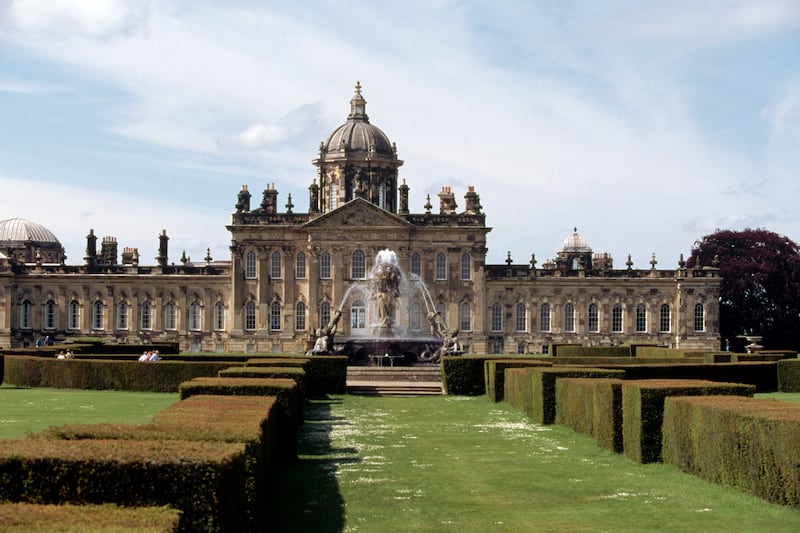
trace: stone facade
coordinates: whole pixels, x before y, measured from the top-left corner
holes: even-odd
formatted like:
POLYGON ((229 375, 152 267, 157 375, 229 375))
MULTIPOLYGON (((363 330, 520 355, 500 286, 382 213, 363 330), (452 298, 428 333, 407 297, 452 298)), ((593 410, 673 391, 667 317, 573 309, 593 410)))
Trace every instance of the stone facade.
MULTIPOLYGON (((347 121, 322 142, 313 164, 318 171, 309 189, 308 212, 296 212, 290 195, 283 211, 278 209, 278 191, 270 184, 263 190, 260 204, 251 210, 251 194, 244 185, 238 194, 228 230, 232 233, 230 261, 169 263, 167 232, 160 235, 157 265, 141 267, 137 250, 125 248, 119 262, 116 239, 105 237, 99 255, 93 230, 87 237, 87 250, 83 265, 71 266, 42 259, 35 242, 20 243, 13 253, 0 254, 0 347, 30 345, 39 337, 95 336, 124 342, 179 341, 183 350, 260 352, 303 352, 341 304, 342 318, 338 334, 343 337, 365 335, 373 311, 362 288, 377 251, 388 248, 397 254, 403 272, 419 276, 449 327, 458 329, 460 342, 468 353, 540 353, 551 343, 602 345, 643 342, 682 348, 719 349, 719 277, 717 268, 687 269, 681 262, 676 270, 646 269, 615 269, 608 254, 595 254, 575 229, 552 262, 492 265, 485 264, 489 231, 478 193, 471 187, 465 192, 461 210, 452 189, 443 187, 435 210, 429 196, 421 213, 410 213, 408 184, 400 180, 396 146, 366 116, 366 103, 357 84, 347 121)), ((401 322, 405 330, 430 333, 423 301, 409 302, 401 322)))

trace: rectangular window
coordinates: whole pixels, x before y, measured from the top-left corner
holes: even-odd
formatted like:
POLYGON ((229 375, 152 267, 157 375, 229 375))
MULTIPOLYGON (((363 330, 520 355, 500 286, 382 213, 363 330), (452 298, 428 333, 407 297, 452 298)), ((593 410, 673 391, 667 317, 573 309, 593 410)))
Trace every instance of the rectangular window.
POLYGON ((104 308, 102 302, 98 301, 93 303, 92 312, 92 330, 102 330, 104 327, 104 308))
POLYGON ((594 303, 589 305, 588 312, 588 331, 594 333, 599 332, 599 322, 598 305, 594 303))
POLYGON ((328 252, 324 252, 320 257, 320 279, 331 279, 331 257, 328 252))
POLYGON ((472 260, 470 254, 463 254, 461 258, 461 271, 460 273, 462 281, 470 281, 472 278, 472 260))
POLYGON ((282 279, 282 257, 280 252, 274 252, 271 257, 271 279, 282 279))
POLYGON ((152 330, 152 305, 148 302, 144 302, 141 307, 140 320, 141 330, 152 330))
POLYGON ((540 312, 540 332, 550 332, 551 328, 550 305, 546 303, 541 305, 540 312))
POLYGON ((306 279, 306 256, 304 252, 299 252, 296 257, 296 279, 306 279))
POLYGON ((255 252, 251 251, 246 254, 245 259, 245 279, 255 279, 257 275, 257 257, 255 252))
POLYGON ((117 307, 117 316, 116 329, 121 330, 128 330, 128 304, 125 302, 120 302, 117 307))
POLYGON ((502 311, 502 307, 498 302, 492 306, 491 311, 491 323, 490 327, 492 332, 502 332, 503 328, 502 311))
POLYGON ((441 281, 447 279, 447 260, 445 254, 440 253, 436 255, 435 274, 435 279, 441 281))
POLYGON ((699 303, 695 305, 694 324, 694 331, 699 332, 705 331, 705 317, 704 308, 703 304, 699 303))
POLYGON ((72 330, 76 330, 80 329, 80 307, 77 301, 72 300, 69 304, 68 311, 68 329, 72 330))
POLYGON ((670 307, 668 304, 664 304, 661 306, 660 317, 660 330, 663 334, 671 331, 671 318, 670 307))
POLYGON ((459 307, 459 327, 461 331, 471 331, 471 307, 469 303, 462 303, 459 307))
POLYGON ((176 304, 173 302, 168 302, 164 308, 164 329, 168 331, 173 331, 177 329, 177 315, 176 304))
POLYGON ((527 314, 526 305, 523 303, 518 303, 516 307, 516 311, 515 330, 518 332, 522 332, 527 331, 527 314))
POLYGON ((214 329, 217 331, 221 331, 225 329, 225 305, 221 302, 217 302, 214 307, 214 315, 213 319, 214 323, 214 329))
POLYGON ((647 310, 645 304, 638 304, 636 311, 636 329, 637 333, 643 333, 647 332, 647 310))
POLYGON ((574 304, 569 303, 564 306, 564 330, 567 332, 575 332, 575 315, 574 304))
POLYGON ((623 331, 623 309, 620 304, 616 304, 612 310, 612 332, 619 333, 623 331))

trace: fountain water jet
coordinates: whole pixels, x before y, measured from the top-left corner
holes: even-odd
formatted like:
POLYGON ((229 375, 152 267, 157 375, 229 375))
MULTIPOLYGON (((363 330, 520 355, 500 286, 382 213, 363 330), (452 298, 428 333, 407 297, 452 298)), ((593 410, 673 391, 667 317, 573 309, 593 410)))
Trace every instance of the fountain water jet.
POLYGON ((334 316, 326 327, 317 330, 317 340, 309 355, 328 353, 346 353, 353 364, 367 364, 371 357, 389 355, 408 363, 419 361, 436 363, 442 354, 457 355, 461 353, 456 330, 450 330, 439 312, 427 288, 419 276, 413 274, 407 275, 403 273, 394 251, 386 249, 378 252, 366 281, 353 284, 346 291, 334 316), (344 309, 350 303, 350 324, 349 335, 338 339, 334 342, 333 336, 344 309), (428 319, 430 327, 426 332, 423 317, 428 319), (368 306, 362 301, 370 302, 368 306))

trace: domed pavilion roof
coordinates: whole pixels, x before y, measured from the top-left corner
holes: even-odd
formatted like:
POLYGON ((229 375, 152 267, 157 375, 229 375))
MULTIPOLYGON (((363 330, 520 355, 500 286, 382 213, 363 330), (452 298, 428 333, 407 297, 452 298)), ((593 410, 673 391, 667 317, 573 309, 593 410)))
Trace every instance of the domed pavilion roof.
POLYGON ((564 243, 561 250, 562 253, 591 253, 592 250, 585 238, 579 235, 576 228, 574 228, 573 233, 565 239, 564 243))
POLYGON ((33 245, 48 248, 61 248, 61 244, 54 234, 47 228, 37 223, 21 218, 14 218, 0 221, 0 247, 4 249, 33 245))
POLYGON ((379 159, 396 159, 395 148, 385 133, 379 128, 371 124, 365 110, 366 101, 361 94, 361 84, 357 82, 354 96, 350 101, 351 111, 347 118, 347 122, 335 129, 321 149, 326 159, 338 159, 348 157, 379 159))

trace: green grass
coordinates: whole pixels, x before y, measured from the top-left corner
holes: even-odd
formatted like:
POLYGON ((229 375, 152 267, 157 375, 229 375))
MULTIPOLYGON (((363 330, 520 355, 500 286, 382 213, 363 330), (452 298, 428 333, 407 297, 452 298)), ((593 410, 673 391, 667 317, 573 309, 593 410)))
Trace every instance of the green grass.
POLYGON ((277 531, 353 532, 416 531, 456 532, 603 531, 800 531, 800 513, 699 479, 662 464, 639 465, 596 446, 594 440, 562 427, 538 425, 505 403, 490 404, 485 397, 424 397, 410 398, 337 396, 312 403, 307 410, 307 422, 302 431, 299 462, 280 471, 278 496, 272 511, 277 531))
POLYGON ((28 432, 35 432, 51 426, 72 423, 97 423, 101 422, 134 424, 150 422, 154 413, 162 410, 179 400, 178 393, 144 393, 140 392, 37 388, 19 388, 7 386, 0 387, 0 438, 24 437, 28 432))

